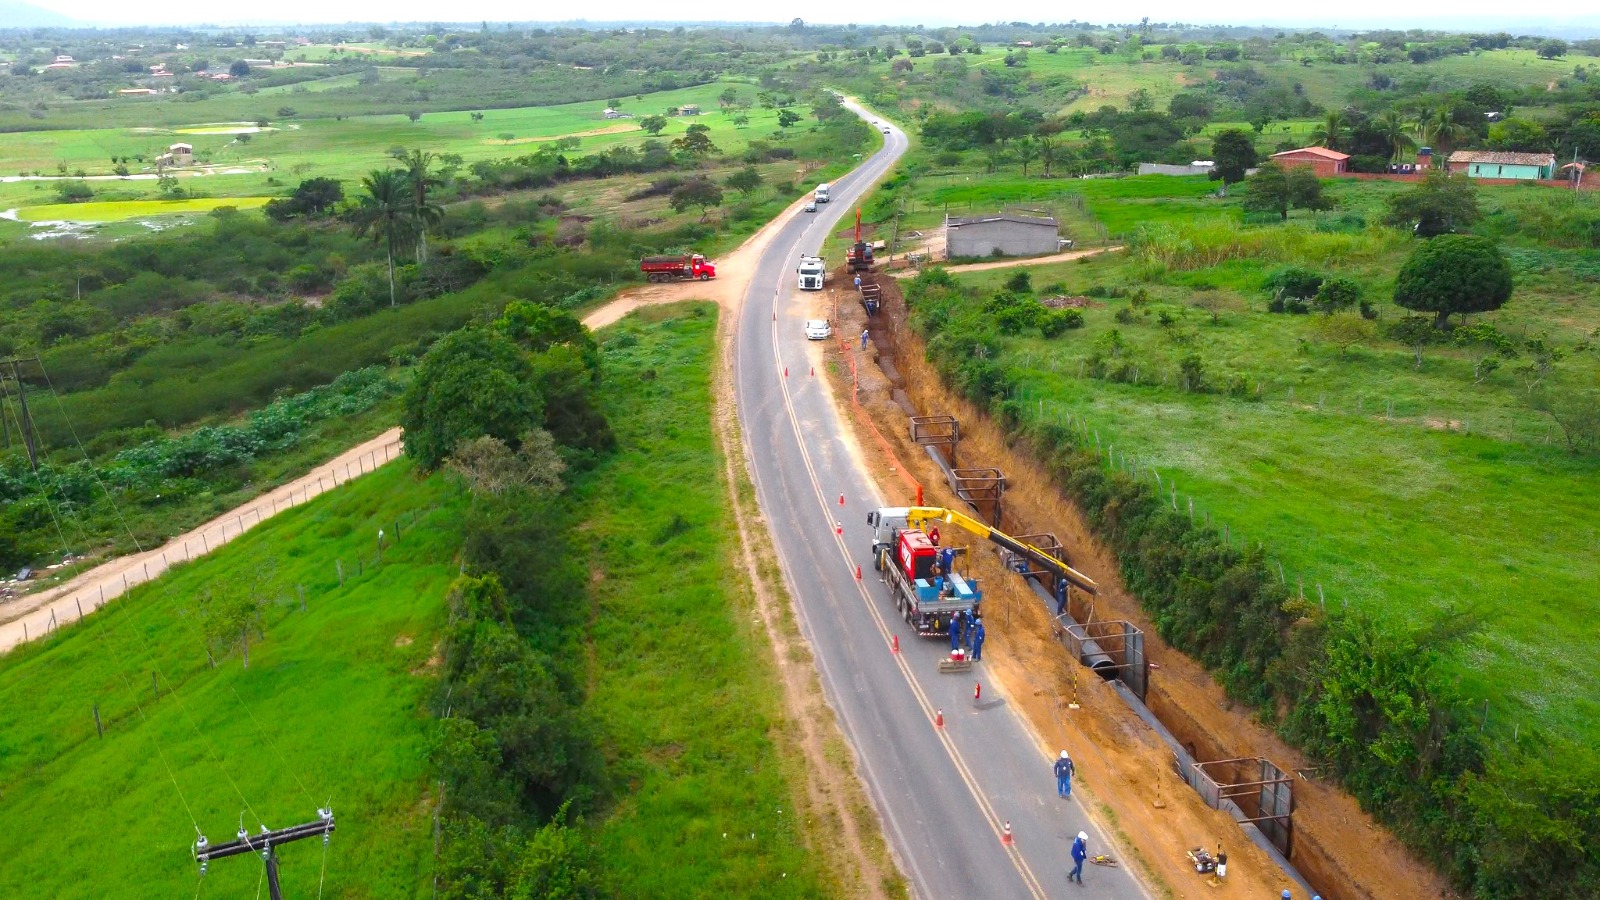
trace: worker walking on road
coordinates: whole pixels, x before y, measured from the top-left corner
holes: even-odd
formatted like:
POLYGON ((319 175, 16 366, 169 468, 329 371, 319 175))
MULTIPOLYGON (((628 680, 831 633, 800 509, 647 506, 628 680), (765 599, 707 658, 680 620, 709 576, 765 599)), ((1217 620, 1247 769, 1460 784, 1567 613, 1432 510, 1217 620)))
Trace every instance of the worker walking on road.
POLYGON ((973 629, 972 647, 973 651, 972 656, 973 661, 981 661, 983 643, 985 639, 985 629, 980 617, 976 622, 973 629))
POLYGON ((1075 767, 1066 750, 1062 750, 1059 757, 1054 766, 1054 772, 1056 776, 1058 789, 1058 796, 1062 798, 1070 798, 1071 792, 1071 778, 1075 771, 1075 767))
POLYGON ((1083 865, 1087 857, 1087 836, 1085 832, 1080 831, 1071 847, 1071 856, 1075 864, 1069 875, 1069 881, 1076 881, 1079 885, 1083 885, 1082 874, 1083 865))

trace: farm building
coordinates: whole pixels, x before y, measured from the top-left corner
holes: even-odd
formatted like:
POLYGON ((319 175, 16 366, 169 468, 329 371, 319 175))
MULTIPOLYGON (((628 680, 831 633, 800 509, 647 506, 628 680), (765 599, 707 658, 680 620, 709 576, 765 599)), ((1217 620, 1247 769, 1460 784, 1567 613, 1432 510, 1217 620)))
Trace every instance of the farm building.
POLYGON ((1271 159, 1285 168, 1310 167, 1318 177, 1330 177, 1345 173, 1350 155, 1320 147, 1308 147, 1273 154, 1271 159))
POLYGON ((1008 256, 1028 256, 1057 253, 1061 246, 1058 221, 1054 217, 1021 215, 1007 212, 974 217, 946 217, 946 253, 949 258, 990 256, 998 253, 1008 256))
POLYGON ((683 116, 697 116, 701 114, 701 109, 699 105, 690 104, 682 106, 679 110, 679 114, 683 116))
POLYGON ((1452 173, 1463 173, 1476 178, 1497 178, 1527 180, 1540 180, 1552 178, 1557 170, 1554 154, 1540 153, 1490 151, 1455 151, 1448 157, 1447 166, 1452 173))

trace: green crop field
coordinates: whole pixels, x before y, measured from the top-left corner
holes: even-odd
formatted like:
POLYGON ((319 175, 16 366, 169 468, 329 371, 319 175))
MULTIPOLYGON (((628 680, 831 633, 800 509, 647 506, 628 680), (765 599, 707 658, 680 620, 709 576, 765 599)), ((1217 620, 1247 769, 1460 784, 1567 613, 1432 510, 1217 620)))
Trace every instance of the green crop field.
POLYGON ((259 526, 215 553, 135 591, 80 624, 0 658, 0 780, 10 820, 42 826, 0 830, 0 892, 10 896, 187 897, 200 886, 210 896, 242 896, 257 890, 263 867, 251 856, 215 863, 201 886, 189 850, 197 825, 215 842, 231 839, 241 820, 252 830, 314 820, 316 807, 331 802, 339 827, 325 858, 316 841, 300 843, 282 851, 284 888, 287 895, 424 896, 431 863, 431 826, 425 759, 431 722, 421 705, 433 683, 425 668, 443 621, 445 588, 456 575, 457 506, 444 478, 418 480, 403 460, 259 526), (262 619, 266 637, 253 639, 248 670, 235 650, 208 666, 198 598, 208 590, 258 583, 266 572, 273 578, 262 619), (377 529, 393 534, 395 521, 404 521, 400 539, 373 565, 377 529), (107 732, 98 739, 92 713, 97 705, 107 732), (341 588, 334 560, 342 558, 347 578, 341 588), (307 611, 300 610, 295 585, 304 585, 307 611))

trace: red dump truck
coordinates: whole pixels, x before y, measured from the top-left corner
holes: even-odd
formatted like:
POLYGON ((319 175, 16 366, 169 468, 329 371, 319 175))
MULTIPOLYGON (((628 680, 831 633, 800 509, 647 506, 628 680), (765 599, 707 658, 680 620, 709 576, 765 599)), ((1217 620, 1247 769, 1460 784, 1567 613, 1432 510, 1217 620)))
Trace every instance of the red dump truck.
POLYGON ((715 266, 699 254, 652 256, 641 259, 640 271, 646 274, 649 281, 658 282, 682 279, 691 279, 708 280, 716 276, 715 266))

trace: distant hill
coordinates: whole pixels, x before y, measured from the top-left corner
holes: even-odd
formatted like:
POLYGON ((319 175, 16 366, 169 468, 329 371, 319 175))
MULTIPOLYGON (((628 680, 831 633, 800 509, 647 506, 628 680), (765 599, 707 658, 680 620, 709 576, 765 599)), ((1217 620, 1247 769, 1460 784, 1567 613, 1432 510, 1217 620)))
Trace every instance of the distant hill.
POLYGON ((20 29, 42 27, 70 27, 85 24, 68 16, 35 6, 10 0, 0 0, 0 29, 20 29))

